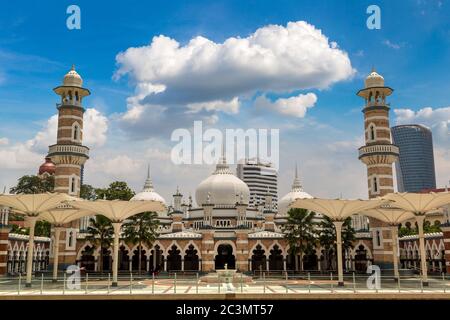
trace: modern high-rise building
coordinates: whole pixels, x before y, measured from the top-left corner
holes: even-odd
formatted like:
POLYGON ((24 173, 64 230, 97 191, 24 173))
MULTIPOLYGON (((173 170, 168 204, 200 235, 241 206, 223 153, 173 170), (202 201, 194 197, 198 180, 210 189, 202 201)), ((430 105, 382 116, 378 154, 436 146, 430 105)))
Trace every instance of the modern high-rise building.
POLYGON ((396 169, 398 192, 418 192, 424 189, 436 189, 436 184, 435 169, 433 152, 432 131, 424 126, 411 124, 412 125, 402 125, 391 127, 393 143, 398 146, 400 151, 399 160, 395 163, 396 169))
POLYGON ((278 200, 278 177, 277 170, 269 163, 263 163, 257 159, 245 159, 242 163, 238 163, 237 168, 237 177, 244 181, 248 186, 250 191, 249 206, 256 207, 264 204, 266 195, 270 195, 272 198, 272 202, 276 208, 278 200))

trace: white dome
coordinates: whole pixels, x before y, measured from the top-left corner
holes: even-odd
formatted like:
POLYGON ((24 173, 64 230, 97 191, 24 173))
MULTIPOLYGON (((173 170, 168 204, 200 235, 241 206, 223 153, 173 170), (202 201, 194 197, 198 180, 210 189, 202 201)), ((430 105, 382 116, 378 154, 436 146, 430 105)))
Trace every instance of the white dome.
POLYGON ((132 197, 130 201, 139 201, 143 200, 150 201, 157 201, 166 204, 165 199, 156 192, 155 191, 153 187, 152 181, 150 177, 150 173, 148 171, 148 175, 146 180, 144 186, 143 190, 132 197))
POLYGON ((223 157, 220 162, 217 164, 215 172, 210 176, 201 182, 197 188, 195 193, 196 201, 198 206, 209 203, 217 205, 234 205, 238 202, 248 204, 250 191, 247 184, 233 174, 230 170, 223 157))
POLYGON ((372 71, 365 80, 365 86, 366 88, 375 87, 384 87, 384 78, 373 69, 372 71))
POLYGON ((286 216, 288 211, 289 211, 289 205, 294 201, 297 199, 304 199, 313 198, 312 196, 304 191, 302 186, 298 177, 297 168, 296 168, 294 181, 292 187, 291 191, 283 197, 278 201, 278 212, 277 216, 279 217, 282 216, 286 216))
POLYGON ((81 77, 75 70, 74 66, 72 66, 71 70, 64 76, 63 85, 66 86, 71 86, 82 87, 83 81, 81 77))

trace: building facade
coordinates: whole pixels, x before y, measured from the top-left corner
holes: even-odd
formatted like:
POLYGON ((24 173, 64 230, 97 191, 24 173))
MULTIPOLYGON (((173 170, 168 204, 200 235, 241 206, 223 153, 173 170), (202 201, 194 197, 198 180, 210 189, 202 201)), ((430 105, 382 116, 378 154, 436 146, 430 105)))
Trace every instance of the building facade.
POLYGON ((257 159, 246 159, 241 163, 237 163, 236 173, 237 177, 246 183, 250 191, 249 206, 254 207, 264 205, 267 194, 270 194, 273 200, 276 209, 278 198, 278 174, 276 169, 269 163, 263 163, 257 159))
POLYGON ((418 192, 424 189, 432 189, 436 188, 436 182, 433 149, 432 133, 430 129, 420 125, 400 125, 392 127, 392 133, 393 143, 399 147, 399 161, 395 162, 398 190, 400 192, 418 192))

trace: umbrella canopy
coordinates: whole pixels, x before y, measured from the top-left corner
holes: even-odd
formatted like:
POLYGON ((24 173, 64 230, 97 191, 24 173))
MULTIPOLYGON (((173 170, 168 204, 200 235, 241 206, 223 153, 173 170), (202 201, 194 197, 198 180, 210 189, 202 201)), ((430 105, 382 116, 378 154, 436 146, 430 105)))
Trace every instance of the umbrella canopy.
POLYGON ((136 200, 136 201, 108 200, 84 201, 86 200, 78 200, 74 201, 69 201, 68 204, 76 208, 87 210, 103 215, 114 222, 121 222, 134 215, 142 212, 153 211, 161 211, 165 209, 165 204, 159 201, 136 200))
POLYGON ((66 194, 58 193, 43 193, 41 194, 28 194, 6 195, 0 195, 0 204, 11 208, 15 212, 29 216, 39 216, 43 212, 47 211, 56 207, 63 202, 76 199, 66 194))
POLYGON ((376 208, 391 201, 384 199, 362 200, 359 199, 355 200, 331 199, 327 199, 313 198, 311 199, 296 199, 290 206, 290 208, 302 208, 321 213, 336 221, 342 221, 351 216, 352 215, 360 213, 369 209, 376 208))
POLYGON ((404 221, 414 218, 414 214, 406 210, 399 208, 393 207, 389 205, 383 205, 377 208, 368 209, 361 214, 389 223, 391 225, 397 225, 404 221))
POLYGON ((67 204, 59 204, 56 208, 50 209, 44 212, 39 215, 38 220, 46 221, 56 226, 61 226, 75 220, 82 218, 82 217, 95 214, 95 212, 89 210, 76 208, 67 204))
POLYGON ((393 204, 397 207, 413 213, 417 215, 422 215, 435 210, 447 204, 450 204, 450 192, 436 193, 430 192, 432 193, 391 193, 381 198, 383 199, 390 200, 396 202, 393 204))

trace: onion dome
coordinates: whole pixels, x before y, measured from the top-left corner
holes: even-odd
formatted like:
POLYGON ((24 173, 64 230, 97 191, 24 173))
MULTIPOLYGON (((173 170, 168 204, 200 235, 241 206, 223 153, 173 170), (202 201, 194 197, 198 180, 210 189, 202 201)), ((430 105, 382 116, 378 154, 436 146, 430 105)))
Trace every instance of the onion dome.
POLYGON ((69 86, 82 87, 83 81, 81 77, 75 70, 75 68, 73 64, 72 67, 70 71, 64 76, 63 82, 63 86, 69 86))
POLYGON ((201 205, 209 203, 216 205, 234 205, 238 202, 241 202, 245 204, 249 204, 249 196, 250 192, 247 184, 233 174, 226 162, 225 156, 221 158, 216 166, 216 170, 207 178, 200 183, 196 190, 195 194, 197 205, 201 206, 201 205))
POLYGON ((155 192, 152 181, 150 177, 150 168, 148 167, 147 179, 146 180, 142 191, 138 193, 134 196, 132 198, 130 201, 138 201, 142 200, 151 201, 157 201, 161 202, 165 204, 166 203, 163 197, 159 195, 159 194, 155 192))
POLYGON ((313 198, 311 195, 305 192, 299 178, 298 177, 298 172, 297 167, 296 165, 295 171, 295 175, 291 190, 291 191, 279 200, 278 205, 278 216, 286 215, 289 209, 289 205, 294 201, 297 199, 304 199, 313 198))
POLYGON ((384 87, 384 79, 381 75, 376 72, 374 68, 373 68, 371 73, 369 74, 365 80, 365 88, 376 87, 384 87))
POLYGON ((54 163, 52 162, 50 157, 46 157, 45 160, 45 161, 39 168, 38 174, 41 176, 42 175, 46 174, 50 175, 54 175, 56 167, 54 163))

